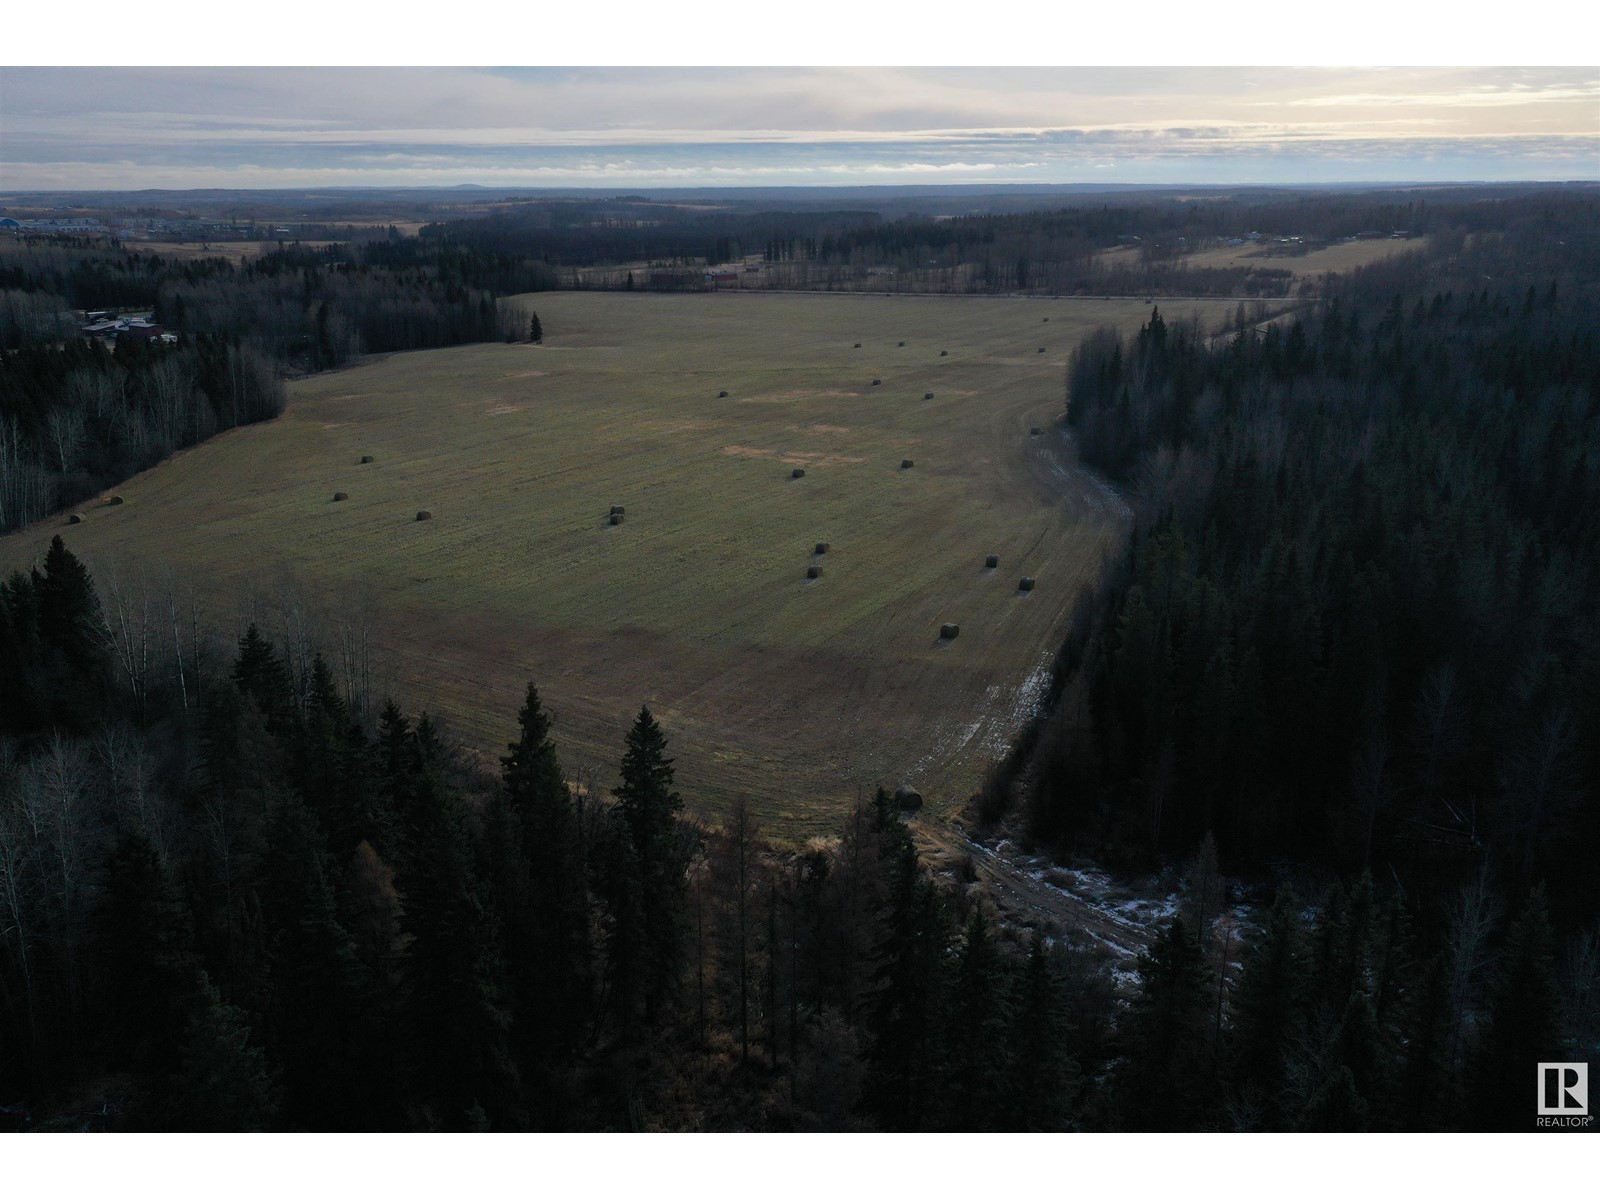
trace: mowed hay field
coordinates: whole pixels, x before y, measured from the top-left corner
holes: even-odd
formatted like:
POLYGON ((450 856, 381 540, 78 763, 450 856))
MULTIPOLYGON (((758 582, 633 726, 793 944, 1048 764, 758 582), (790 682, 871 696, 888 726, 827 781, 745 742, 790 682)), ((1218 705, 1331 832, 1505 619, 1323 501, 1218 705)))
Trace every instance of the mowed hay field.
MULTIPOLYGON (((1345 273, 1397 255, 1425 250, 1427 238, 1398 239, 1378 238, 1320 245, 1303 253, 1286 253, 1287 248, 1276 244, 1245 243, 1238 246, 1216 246, 1185 255, 1178 261, 1191 268, 1224 268, 1247 267, 1289 271, 1295 279, 1307 279, 1334 273, 1345 273)), ((1124 246, 1101 252, 1101 262, 1112 265, 1120 262, 1135 263, 1139 254, 1138 248, 1124 246)))
MULTIPOLYGON (((767 832, 790 839, 831 832, 858 792, 906 782, 922 790, 934 815, 958 808, 1035 701, 1079 587, 1092 580, 1127 511, 1114 493, 1075 465, 1070 444, 1057 432, 1067 355, 1098 324, 1135 329, 1151 311, 1139 301, 797 295, 697 296, 549 293, 514 301, 540 314, 546 345, 484 345, 394 355, 291 384, 289 409, 279 420, 227 433, 117 487, 123 506, 85 505, 77 527, 64 514, 0 541, 0 568, 37 561, 56 532, 94 568, 172 573, 197 587, 221 633, 235 638, 248 596, 269 611, 285 580, 323 612, 373 601, 381 615, 377 653, 403 703, 440 714, 448 729, 485 756, 504 752, 527 680, 539 684, 568 774, 590 769, 609 788, 631 718, 647 702, 666 728, 689 806, 714 821, 735 795, 750 797, 767 832)), ((1203 311, 1208 327, 1236 302, 1220 300, 1203 311)))

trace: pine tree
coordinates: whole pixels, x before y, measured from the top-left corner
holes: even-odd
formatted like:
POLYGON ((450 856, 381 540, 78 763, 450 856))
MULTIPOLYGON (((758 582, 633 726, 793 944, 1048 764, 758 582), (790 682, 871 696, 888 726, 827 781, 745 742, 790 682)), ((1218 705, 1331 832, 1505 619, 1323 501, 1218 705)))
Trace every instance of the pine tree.
POLYGON ((542 343, 543 338, 542 327, 539 317, 536 313, 531 313, 529 340, 536 344, 542 343))

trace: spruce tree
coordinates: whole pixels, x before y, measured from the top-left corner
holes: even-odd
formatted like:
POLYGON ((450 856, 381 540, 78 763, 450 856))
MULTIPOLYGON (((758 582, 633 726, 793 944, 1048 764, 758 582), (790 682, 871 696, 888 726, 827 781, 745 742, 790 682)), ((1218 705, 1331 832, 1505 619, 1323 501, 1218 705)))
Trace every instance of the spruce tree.
POLYGON ((1267 1112, 1278 1110, 1277 1098, 1284 1081, 1285 1054, 1297 1027, 1306 963, 1304 935, 1297 896, 1287 887, 1279 890, 1263 931, 1246 954, 1235 1004, 1235 1016, 1229 1037, 1231 1048, 1229 1060, 1236 1089, 1250 1095, 1267 1112))
POLYGON ((591 967, 586 865, 570 791, 563 776, 549 735, 551 723, 530 681, 519 717, 519 737, 502 760, 503 806, 496 806, 490 852, 496 856, 497 890, 505 932, 505 954, 517 1018, 517 1040, 525 1063, 547 1079, 551 1118, 561 1115, 550 1074, 575 1051, 588 1015, 591 967))
POLYGON ((1012 1047, 1008 1043, 1011 1009, 1006 965, 986 921, 981 900, 975 905, 952 982, 945 1047, 945 1085, 951 1128, 963 1132, 996 1131, 1006 1127, 1005 1095, 1012 1047))
POLYGON ((271 985, 268 1028, 282 1068, 285 1112, 297 1123, 314 1130, 346 1130, 380 1109, 384 1098, 374 1089, 384 1056, 368 1053, 378 998, 368 988, 368 977, 337 914, 335 896, 338 885, 317 819, 301 801, 291 797, 280 806, 269 829, 269 847, 262 866, 261 907, 269 941, 271 985))
POLYGON ((1212 990, 1200 942, 1179 917, 1155 936, 1148 953, 1139 956, 1140 991, 1127 1018, 1125 1061, 1117 1074, 1121 1100, 1121 1128, 1134 1131, 1187 1131, 1205 1126, 1212 1118, 1206 1106, 1210 1090, 1212 990))
POLYGON ((241 693, 253 700, 266 719, 268 729, 276 734, 284 734, 291 730, 295 720, 293 688, 288 670, 270 642, 261 635, 256 625, 251 622, 239 644, 239 649, 232 671, 232 678, 241 693))
POLYGON ((1064 1009, 1062 992, 1043 933, 1035 929, 1023 973, 1012 1030, 1007 1040, 1012 1049, 1012 1066, 1007 1084, 1007 1117, 1004 1128, 1010 1131, 1055 1132, 1064 1128, 1080 1087, 1079 1067, 1068 1043, 1072 1032, 1064 1009))
POLYGON ((1468 1122, 1474 1128, 1490 1131, 1531 1131, 1536 1112, 1529 1083, 1538 1062, 1571 1060, 1575 1056, 1563 1048, 1561 1000, 1554 964, 1553 938, 1542 887, 1536 889, 1508 931, 1499 959, 1484 1033, 1471 1067, 1468 1122))
POLYGON ((0 735, 27 735, 48 721, 49 696, 42 673, 41 648, 38 627, 37 596, 31 579, 18 570, 0 589, 0 678, 8 682, 0 690, 0 735))
POLYGON ((104 697, 110 674, 109 640, 100 603, 87 571, 56 534, 47 552, 43 572, 33 571, 32 584, 42 670, 39 687, 54 723, 76 730, 87 728, 104 697))
POLYGON ((276 1094, 265 1053, 241 1010, 225 1002, 204 971, 197 973, 177 1072, 164 1092, 169 1100, 162 1124, 168 1129, 181 1132, 259 1132, 270 1128, 276 1118, 276 1094))
POLYGON ((881 869, 888 873, 888 908, 880 924, 875 979, 877 991, 867 1028, 871 1034, 866 1102, 881 1129, 889 1131, 915 1131, 927 1128, 938 1115, 935 1088, 938 1081, 937 1037, 944 998, 944 964, 950 936, 938 889, 922 870, 910 838, 881 788, 875 811, 899 834, 879 841, 881 869))
POLYGON ((482 1105, 497 1128, 503 1128, 517 1107, 517 1079, 508 1044, 509 1019, 503 1003, 500 963, 490 911, 486 909, 474 865, 464 806, 433 770, 421 771, 406 822, 408 846, 396 884, 406 903, 401 928, 411 938, 402 974, 406 991, 407 1031, 416 1091, 425 1109, 421 1121, 431 1128, 464 1129, 473 1106, 482 1105))
POLYGON ((121 835, 106 865, 105 885, 92 932, 96 977, 106 982, 100 1001, 102 1035, 108 1063, 115 1069, 128 1069, 154 1076, 175 1068, 194 971, 191 924, 188 912, 150 842, 143 834, 132 830, 121 835))
POLYGON ((665 755, 667 739, 647 707, 642 707, 627 737, 620 784, 614 791, 628 835, 639 886, 639 919, 643 922, 636 942, 641 955, 637 977, 647 1021, 653 1023, 670 991, 680 962, 686 864, 677 819, 684 803, 674 788, 673 759, 665 755))

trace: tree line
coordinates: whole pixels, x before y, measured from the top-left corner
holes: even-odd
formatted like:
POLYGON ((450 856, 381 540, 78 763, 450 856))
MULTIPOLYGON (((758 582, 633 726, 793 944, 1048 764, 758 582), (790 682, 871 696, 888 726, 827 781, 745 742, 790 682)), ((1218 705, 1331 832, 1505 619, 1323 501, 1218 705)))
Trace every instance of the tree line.
POLYGON ((432 718, 387 703, 370 719, 316 649, 306 667, 250 624, 229 656, 159 656, 139 701, 94 581, 58 537, 40 567, 0 588, 0 670, 25 684, 0 714, 0 1118, 14 1128, 238 1130, 772 1129, 778 1130, 1364 1129, 1522 1126, 1528 1061, 1559 1057, 1582 997, 1595 960, 1558 967, 1550 920, 1537 894, 1506 924, 1489 884, 1462 893, 1441 949, 1427 947, 1413 900, 1360 879, 1331 886, 1309 912, 1287 887, 1257 924, 1239 921, 1221 898, 1214 848, 1199 848, 1182 911, 1154 936, 1121 995, 1100 960, 1070 936, 1002 927, 978 889, 927 869, 896 804, 882 789, 845 816, 837 838, 796 850, 768 846, 743 803, 715 829, 694 820, 678 790, 666 732, 644 707, 624 737, 614 787, 576 786, 561 768, 551 715, 530 683, 497 765, 465 756, 432 718))
POLYGON ((51 241, 13 247, 0 274, 0 466, 0 531, 15 528, 71 505, 219 431, 278 415, 284 404, 283 375, 336 368, 358 355, 526 337, 523 319, 500 305, 497 285, 521 288, 540 279, 441 251, 428 255, 396 253, 387 241, 317 250, 289 246, 237 267, 220 257, 183 263, 94 243, 77 246, 51 241), (114 351, 81 336, 71 310, 146 308, 180 339, 176 347, 118 337, 114 351))

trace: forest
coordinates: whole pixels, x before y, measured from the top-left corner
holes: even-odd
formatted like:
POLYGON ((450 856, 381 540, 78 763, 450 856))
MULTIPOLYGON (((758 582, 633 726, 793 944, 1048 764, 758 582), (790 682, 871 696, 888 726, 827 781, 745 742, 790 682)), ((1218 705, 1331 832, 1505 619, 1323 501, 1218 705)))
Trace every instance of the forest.
MULTIPOLYGON (((1067 365, 1062 428, 1134 504, 1133 530, 1079 602, 1043 708, 973 798, 975 835, 1130 872, 1180 867, 1179 908, 1121 980, 1077 938, 1003 923, 970 873, 935 873, 920 859, 907 817, 883 790, 842 814, 836 836, 795 847, 769 844, 742 805, 711 829, 676 788, 670 733, 647 709, 619 715, 615 775, 574 782, 561 765, 558 724, 531 681, 498 760, 470 756, 431 715, 369 692, 336 636, 250 623, 230 646, 209 641, 178 582, 137 598, 116 578, 94 579, 60 536, 40 565, 0 584, 0 1129, 150 1130, 1529 1130, 1532 1064, 1592 1059, 1600 1039, 1600 551, 1600 205, 1584 195, 1532 195, 1395 215, 1430 231, 1427 258, 1364 267, 1297 311, 1222 334, 1167 322, 1157 303, 1137 336, 1091 336, 1067 365)), ((445 247, 421 266, 380 238, 381 266, 289 252, 241 277, 237 311, 163 265, 152 302, 207 311, 205 337, 146 359, 67 347, 16 346, 5 397, 34 395, 29 438, 51 437, 52 391, 15 382, 54 371, 83 413, 80 473, 128 398, 180 436, 268 414, 273 354, 317 355, 319 307, 358 324, 386 286, 457 299, 413 332, 465 337, 482 271, 520 269, 498 249, 445 247), (280 340, 253 351, 226 316, 289 294, 280 340), (163 409, 162 371, 189 381, 163 409), (98 410, 95 395, 112 371, 125 382, 98 410)), ((61 253, 48 285, 66 298, 79 257, 61 253)))
POLYGON ((1543 195, 1539 189, 1462 189, 1313 192, 1234 190, 1071 197, 1072 202, 1030 211, 964 212, 955 197, 928 196, 929 207, 955 206, 955 215, 902 212, 900 204, 873 209, 759 211, 740 204, 721 209, 670 205, 643 197, 510 203, 492 216, 445 219, 422 227, 421 242, 504 258, 525 255, 544 263, 562 286, 681 290, 700 287, 699 276, 670 271, 755 258, 777 269, 763 286, 828 290, 869 285, 876 290, 1059 295, 1166 294, 1262 298, 1298 295, 1300 288, 1281 258, 1246 266, 1195 266, 1186 261, 1187 252, 1254 234, 1265 239, 1300 239, 1281 248, 1285 256, 1360 235, 1425 235, 1498 229, 1510 205, 1543 195), (1102 253, 1122 246, 1138 252, 1107 261, 1102 253))
POLYGON ((1512 902, 1486 869, 1437 906, 1366 869, 1304 900, 1285 882, 1243 934, 1216 918, 1228 902, 1212 837, 1192 855, 1182 909, 1139 959, 1132 994, 1121 996, 1100 962, 1071 940, 998 926, 980 890, 925 869, 897 804, 882 790, 844 817, 837 838, 795 849, 768 846, 742 804, 718 830, 686 818, 665 729, 643 708, 623 739, 613 788, 573 788, 562 770, 548 714, 531 682, 497 767, 464 754, 426 713, 410 716, 393 700, 367 721, 320 649, 276 645, 252 623, 229 655, 194 634, 175 592, 139 656, 128 655, 121 597, 103 602, 90 576, 58 536, 40 568, 0 588, 0 671, 16 682, 0 711, 0 1122, 13 1129, 188 1130, 1352 1130, 1526 1127, 1527 1062, 1570 1058, 1571 1041, 1595 1036, 1596 938, 1571 938, 1540 887, 1512 902))

